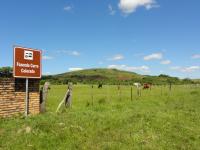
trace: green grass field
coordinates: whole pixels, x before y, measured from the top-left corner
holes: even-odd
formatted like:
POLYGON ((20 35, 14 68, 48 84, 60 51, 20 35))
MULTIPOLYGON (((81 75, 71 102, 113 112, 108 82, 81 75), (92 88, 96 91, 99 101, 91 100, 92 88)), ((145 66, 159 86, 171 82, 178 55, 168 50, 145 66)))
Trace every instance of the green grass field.
POLYGON ((31 116, 25 119, 21 117, 0 120, 0 150, 19 150, 24 149, 29 150, 44 150, 48 149, 53 150, 80 149, 87 149, 91 150, 96 149, 120 149, 146 149, 159 150, 184 149, 191 150, 200 149, 200 87, 190 86, 174 86, 170 93, 168 86, 153 87, 152 90, 142 90, 142 96, 138 98, 135 87, 133 90, 133 99, 131 102, 131 90, 130 86, 121 86, 121 95, 116 86, 104 86, 102 90, 96 87, 92 90, 89 85, 75 85, 73 91, 73 102, 71 109, 65 109, 63 106, 58 114, 55 113, 57 106, 62 99, 66 90, 66 86, 51 86, 48 98, 47 107, 47 113, 35 116, 31 116), (92 94, 94 98, 92 99, 92 94))

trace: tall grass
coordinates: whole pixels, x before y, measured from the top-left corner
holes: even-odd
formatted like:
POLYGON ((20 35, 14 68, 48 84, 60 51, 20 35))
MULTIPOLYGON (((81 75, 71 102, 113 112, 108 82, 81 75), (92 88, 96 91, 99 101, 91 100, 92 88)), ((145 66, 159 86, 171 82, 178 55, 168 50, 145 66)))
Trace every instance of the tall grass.
POLYGON ((200 87, 188 86, 174 86, 170 92, 168 86, 156 86, 149 90, 142 90, 141 97, 137 96, 137 90, 133 87, 133 100, 131 100, 131 86, 121 86, 121 93, 116 86, 104 86, 101 90, 96 87, 92 89, 90 85, 75 85, 73 89, 73 94, 72 109, 67 109, 62 107, 58 114, 55 113, 57 106, 64 96, 66 89, 66 85, 53 85, 48 95, 47 108, 47 113, 35 116, 31 116, 25 119, 22 117, 0 120, 0 149, 15 149, 57 149, 61 150, 72 149, 144 149, 199 149, 200 145, 200 87))

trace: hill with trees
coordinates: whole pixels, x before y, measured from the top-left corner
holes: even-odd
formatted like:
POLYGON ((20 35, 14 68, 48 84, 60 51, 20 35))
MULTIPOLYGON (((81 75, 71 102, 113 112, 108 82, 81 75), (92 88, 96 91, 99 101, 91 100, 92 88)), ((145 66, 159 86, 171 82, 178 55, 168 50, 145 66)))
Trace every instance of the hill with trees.
POLYGON ((175 84, 191 84, 195 82, 190 79, 186 79, 182 80, 176 77, 171 77, 167 75, 162 74, 158 76, 141 75, 133 72, 124 71, 115 69, 101 69, 98 68, 94 69, 89 69, 64 73, 56 75, 44 76, 43 77, 43 82, 47 80, 55 84, 66 84, 69 82, 77 83, 90 84, 96 84, 100 83, 107 84, 125 84, 127 85, 132 84, 135 82, 145 83, 158 84, 170 84, 168 83, 175 84))
MULTIPOLYGON (((132 72, 125 71, 114 69, 95 68, 97 69, 88 69, 77 71, 68 72, 56 75, 48 75, 42 76, 41 84, 42 84, 46 81, 50 81, 53 84, 66 84, 69 82, 87 84, 97 84, 101 83, 106 84, 120 84, 129 85, 135 83, 133 82, 148 83, 160 85, 163 84, 192 84, 199 83, 200 85, 200 79, 192 80, 188 78, 182 79, 176 78, 178 77, 173 77, 166 75, 162 74, 158 76, 142 75, 132 72)), ((12 77, 13 70, 12 67, 0 67, 0 77, 3 78, 8 78, 12 77)))

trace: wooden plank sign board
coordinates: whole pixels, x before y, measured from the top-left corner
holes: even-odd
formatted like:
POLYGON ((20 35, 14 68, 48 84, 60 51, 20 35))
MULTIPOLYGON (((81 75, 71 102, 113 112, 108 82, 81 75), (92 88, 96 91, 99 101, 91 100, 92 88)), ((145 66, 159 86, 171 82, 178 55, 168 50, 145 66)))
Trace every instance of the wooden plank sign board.
POLYGON ((16 78, 41 78, 41 77, 42 63, 41 65, 42 54, 41 50, 37 50, 28 48, 20 47, 14 47, 14 57, 13 72, 13 76, 16 78))

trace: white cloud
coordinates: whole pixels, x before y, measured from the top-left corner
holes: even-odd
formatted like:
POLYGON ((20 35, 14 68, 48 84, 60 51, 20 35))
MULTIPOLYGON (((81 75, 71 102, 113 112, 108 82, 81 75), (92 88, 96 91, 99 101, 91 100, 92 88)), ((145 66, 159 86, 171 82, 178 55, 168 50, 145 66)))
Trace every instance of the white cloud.
POLYGON ((45 55, 41 57, 43 58, 41 59, 45 60, 49 60, 53 59, 53 57, 45 55))
POLYGON ((166 65, 171 64, 171 61, 169 60, 164 60, 160 62, 162 63, 160 64, 166 65))
POLYGON ((159 60, 163 58, 163 54, 161 53, 155 53, 145 56, 144 57, 145 62, 146 61, 153 60, 159 60))
POLYGON ((186 67, 182 69, 182 72, 190 72, 188 73, 200 70, 200 67, 198 66, 189 66, 191 67, 186 67))
POLYGON ((76 51, 72 51, 70 52, 69 50, 69 54, 73 55, 74 56, 79 56, 80 54, 80 53, 76 51))
POLYGON ((192 57, 192 59, 200 59, 200 54, 194 54, 192 57))
POLYGON ((138 67, 123 65, 109 65, 108 68, 112 68, 122 70, 136 72, 136 71, 145 72, 145 73, 150 72, 150 68, 147 66, 138 66, 138 67))
POLYGON ((120 54, 116 54, 118 55, 115 55, 111 58, 107 59, 112 61, 123 60, 124 58, 124 56, 120 54))
POLYGON ((57 51, 57 53, 63 53, 69 55, 76 56, 80 56, 80 52, 76 51, 66 50, 59 50, 61 51, 57 51))
POLYGON ((120 10, 125 14, 129 14, 135 12, 138 7, 144 7, 148 10, 155 7, 159 7, 159 5, 157 5, 155 0, 120 0, 119 4, 118 5, 120 10))
POLYGON ((111 4, 109 4, 108 7, 110 15, 115 15, 116 12, 113 8, 111 4))
POLYGON ((69 11, 73 8, 72 7, 68 5, 64 7, 64 8, 65 11, 69 11))
POLYGON ((76 71, 83 70, 83 68, 76 67, 73 67, 68 69, 70 71, 76 71))
POLYGON ((170 68, 172 70, 173 70, 185 73, 190 73, 198 71, 200 71, 200 66, 193 66, 185 67, 175 66, 170 68))

